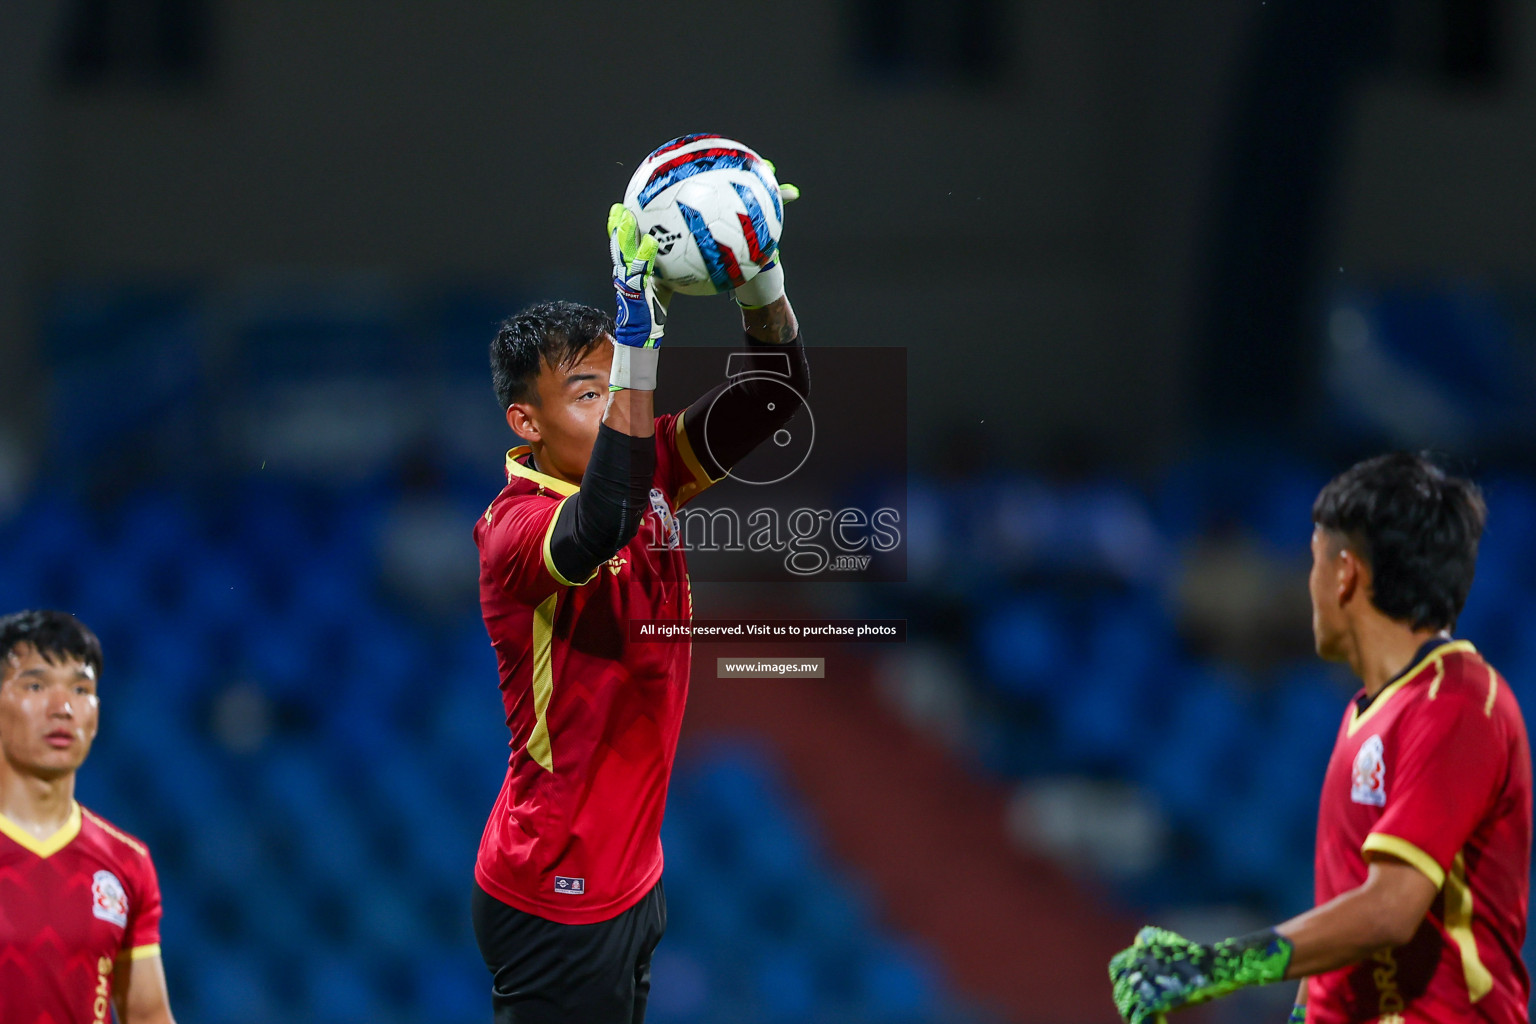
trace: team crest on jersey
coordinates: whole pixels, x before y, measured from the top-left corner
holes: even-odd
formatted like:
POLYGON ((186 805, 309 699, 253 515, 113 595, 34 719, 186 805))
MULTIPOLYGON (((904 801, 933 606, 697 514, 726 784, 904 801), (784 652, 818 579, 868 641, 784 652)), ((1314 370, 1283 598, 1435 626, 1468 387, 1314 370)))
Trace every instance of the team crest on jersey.
POLYGON ((1371 735, 1360 747, 1353 764, 1351 779, 1351 798, 1353 802, 1382 808, 1385 802, 1384 763, 1384 745, 1379 735, 1371 735))
POLYGON ((125 928, 127 924, 128 900, 124 889, 118 878, 111 871, 99 870, 94 873, 91 892, 93 914, 97 918, 125 928))
POLYGON ((572 894, 584 894, 585 888, 585 879, 580 877, 555 876, 555 891, 559 893, 572 894))
POLYGON ((659 489, 653 488, 650 492, 650 500, 651 508, 660 521, 662 529, 662 544, 668 548, 677 548, 680 544, 680 533, 677 519, 667 502, 663 492, 659 489))

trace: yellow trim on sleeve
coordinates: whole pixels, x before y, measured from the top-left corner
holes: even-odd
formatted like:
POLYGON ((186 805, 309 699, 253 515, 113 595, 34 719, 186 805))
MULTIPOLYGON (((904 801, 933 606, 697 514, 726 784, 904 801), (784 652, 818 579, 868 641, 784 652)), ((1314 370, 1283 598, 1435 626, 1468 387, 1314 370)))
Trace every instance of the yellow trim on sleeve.
POLYGON ((1489 688, 1484 709, 1485 717, 1491 717, 1497 696, 1498 686, 1498 676, 1492 666, 1487 666, 1489 677, 1489 688))
POLYGON ((1368 854, 1374 852, 1386 854, 1398 858, 1423 873, 1435 886, 1437 890, 1444 886, 1446 879, 1445 872, 1430 855, 1412 843, 1393 835, 1373 832, 1368 835, 1362 845, 1362 854, 1368 854))
POLYGON ((123 952, 118 959, 136 961, 161 955, 161 946, 158 942, 132 948, 123 952))
POLYGON ((522 464, 518 458, 531 452, 531 445, 522 445, 510 449, 506 455, 505 466, 509 479, 514 476, 530 480, 547 489, 567 497, 575 493, 580 489, 577 485, 538 471, 522 464))
POLYGON ((1474 901, 1467 879, 1463 853, 1457 852, 1445 888, 1445 928, 1460 950, 1464 976, 1471 1002, 1476 1003, 1490 992, 1494 984, 1491 973, 1481 960, 1472 926, 1474 911, 1474 901))
POLYGON ((148 849, 140 842, 124 833, 97 815, 87 809, 81 808, 85 817, 105 832, 131 848, 141 855, 147 857, 149 853, 148 849))
POLYGON ((547 570, 554 579, 565 586, 571 587, 580 586, 590 582, 598 575, 602 565, 595 567, 587 579, 579 583, 569 580, 559 572, 553 561, 551 547, 553 531, 558 520, 561 509, 570 496, 566 495, 556 506, 555 511, 545 532, 542 548, 544 564, 547 570))
POLYGON ((676 497, 676 503, 680 506, 706 488, 726 477, 711 478, 694 451, 685 429, 686 409, 677 419, 674 432, 675 446, 680 457, 694 477, 693 481, 679 488, 676 497))
POLYGON ((544 770, 553 773, 552 746, 547 721, 547 711, 553 688, 552 662, 553 618, 559 594, 557 590, 535 608, 533 623, 533 645, 532 686, 534 701, 535 723, 525 747, 528 753, 544 770))
POLYGON ((1380 692, 1363 713, 1355 706, 1351 704, 1351 716, 1346 735, 1352 736, 1403 687, 1414 680, 1430 662, 1438 662, 1446 656, 1455 653, 1476 653, 1476 649, 1469 641, 1457 640, 1438 646, 1423 659, 1403 673, 1397 680, 1380 692))
POLYGON ((40 858, 47 859, 67 846, 80 833, 82 822, 82 807, 72 800, 70 813, 62 826, 46 839, 39 839, 0 812, 0 833, 40 858))

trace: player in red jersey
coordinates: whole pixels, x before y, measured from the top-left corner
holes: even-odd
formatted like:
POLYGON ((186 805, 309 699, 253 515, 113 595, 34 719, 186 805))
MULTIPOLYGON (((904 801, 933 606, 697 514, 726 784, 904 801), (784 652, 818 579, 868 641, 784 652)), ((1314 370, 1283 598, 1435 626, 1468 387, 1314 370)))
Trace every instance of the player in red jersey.
MULTIPOLYGON (((544 303, 525 310, 503 323, 491 351, 494 386, 510 427, 529 442, 506 456, 507 485, 477 524, 483 617, 497 655, 512 752, 504 783, 483 834, 475 872, 474 921, 478 942, 493 979, 493 1006, 498 1024, 564 1021, 640 1024, 647 1004, 652 953, 665 927, 660 826, 688 685, 691 645, 631 643, 626 624, 633 619, 690 620, 691 588, 674 516, 678 509, 791 419, 798 405, 768 401, 749 385, 719 386, 679 413, 654 416, 653 393, 666 304, 650 274, 657 242, 639 236, 633 216, 616 207, 609 219, 619 317, 570 303, 544 303)), ((803 398, 810 385, 797 322, 784 294, 782 270, 774 263, 737 291, 749 350, 775 353, 791 371, 788 385, 803 398)))
POLYGON ((1327 484, 1314 505, 1310 587, 1316 648, 1323 658, 1347 663, 1364 684, 1344 714, 1321 796, 1315 868, 1316 908, 1270 930, 1204 947, 1161 929, 1143 929, 1135 945, 1110 962, 1117 1006, 1128 1021, 1147 1021, 1164 1011, 1214 998, 1246 985, 1304 977, 1292 1021, 1320 1024, 1446 1024, 1469 1021, 1527 1023, 1530 982, 1520 956, 1526 933, 1532 830, 1532 771, 1527 734, 1519 707, 1506 683, 1469 643, 1450 636, 1471 588, 1486 508, 1477 487, 1412 454, 1393 454, 1361 462, 1327 484))
POLYGON ((146 847, 74 801, 75 773, 86 758, 97 731, 101 651, 96 637, 74 617, 55 611, 28 611, 0 618, 0 1020, 8 1024, 104 1024, 113 1009, 120 1024, 172 1024, 159 948, 160 892, 153 865, 146 847))

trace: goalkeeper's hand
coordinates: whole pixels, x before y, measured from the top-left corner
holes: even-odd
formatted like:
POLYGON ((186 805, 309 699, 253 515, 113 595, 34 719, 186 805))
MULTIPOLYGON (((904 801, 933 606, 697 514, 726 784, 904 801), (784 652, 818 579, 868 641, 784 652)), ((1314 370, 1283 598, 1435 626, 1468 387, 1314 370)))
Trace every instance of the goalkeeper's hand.
POLYGON ((1159 1021, 1167 1011, 1208 1001, 1244 987, 1282 980, 1291 957, 1292 942, 1271 930, 1206 945, 1198 944, 1164 928, 1146 927, 1139 932, 1133 945, 1112 957, 1109 967, 1116 1009, 1128 1024, 1159 1021))
POLYGON ((655 391, 658 359, 671 293, 655 280, 654 267, 658 244, 654 236, 640 234, 635 215, 621 204, 614 204, 610 209, 607 223, 616 299, 614 349, 609 382, 609 391, 630 390, 655 391))
POLYGON ((617 307, 614 336, 616 344, 636 348, 658 348, 662 340, 671 293, 655 279, 654 265, 659 245, 653 236, 640 234, 636 216, 622 204, 614 204, 610 209, 607 222, 617 307))
MULTIPOLYGON (((753 309, 765 307, 783 297, 785 293, 784 278, 780 254, 776 250, 769 262, 749 281, 734 290, 733 299, 744 309, 753 309)), ((780 203, 785 205, 799 198, 800 190, 796 186, 783 182, 779 186, 780 203)), ((770 171, 776 175, 776 169, 772 162, 764 160, 770 171)))

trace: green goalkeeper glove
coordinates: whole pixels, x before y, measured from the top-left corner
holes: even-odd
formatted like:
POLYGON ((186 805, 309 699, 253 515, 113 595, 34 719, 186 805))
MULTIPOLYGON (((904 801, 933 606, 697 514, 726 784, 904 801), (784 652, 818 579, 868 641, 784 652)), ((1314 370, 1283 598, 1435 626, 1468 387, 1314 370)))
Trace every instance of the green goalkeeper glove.
POLYGON ((663 338, 670 293, 655 280, 654 264, 659 245, 653 236, 639 234, 636 216, 621 204, 614 204, 610 209, 607 223, 616 302, 613 336, 614 344, 609 390, 655 390, 660 343, 663 338))
POLYGON ((1306 1004, 1302 1003, 1298 1003, 1293 1006, 1288 1020, 1288 1024, 1306 1024, 1306 1004))
POLYGON ((1109 967, 1116 1008, 1128 1024, 1157 1021, 1169 1010, 1202 1003, 1244 987, 1282 981, 1292 953, 1292 943, 1272 929, 1207 945, 1197 944, 1165 928, 1145 927, 1138 933, 1134 945, 1112 957, 1109 967))

